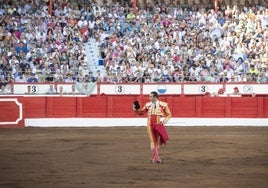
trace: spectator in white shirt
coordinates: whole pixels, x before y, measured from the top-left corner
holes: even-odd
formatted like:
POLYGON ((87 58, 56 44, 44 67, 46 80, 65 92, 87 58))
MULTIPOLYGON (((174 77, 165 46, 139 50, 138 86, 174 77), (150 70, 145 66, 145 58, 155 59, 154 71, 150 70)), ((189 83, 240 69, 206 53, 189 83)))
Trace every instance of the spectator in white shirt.
POLYGON ((15 78, 15 82, 21 82, 19 83, 27 82, 27 81, 23 73, 19 72, 17 77, 15 78))

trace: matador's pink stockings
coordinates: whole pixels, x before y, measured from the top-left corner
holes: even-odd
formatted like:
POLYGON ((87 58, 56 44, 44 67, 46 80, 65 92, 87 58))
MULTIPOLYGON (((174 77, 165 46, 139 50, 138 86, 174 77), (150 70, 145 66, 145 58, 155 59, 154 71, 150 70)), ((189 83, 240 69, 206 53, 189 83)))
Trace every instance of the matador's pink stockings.
POLYGON ((153 162, 162 162, 161 158, 159 156, 158 152, 158 148, 154 148, 152 151, 151 160, 153 162))

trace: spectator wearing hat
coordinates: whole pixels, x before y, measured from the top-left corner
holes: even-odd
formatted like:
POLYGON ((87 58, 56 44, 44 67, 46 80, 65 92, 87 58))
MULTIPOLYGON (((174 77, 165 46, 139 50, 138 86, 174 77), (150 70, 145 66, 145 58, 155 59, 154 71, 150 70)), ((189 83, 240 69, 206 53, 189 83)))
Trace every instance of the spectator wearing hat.
POLYGON ((239 91, 238 87, 234 87, 233 90, 232 95, 241 95, 240 91, 239 91))
POLYGON ((217 95, 224 95, 225 91, 223 88, 219 88, 218 93, 217 91, 217 95))

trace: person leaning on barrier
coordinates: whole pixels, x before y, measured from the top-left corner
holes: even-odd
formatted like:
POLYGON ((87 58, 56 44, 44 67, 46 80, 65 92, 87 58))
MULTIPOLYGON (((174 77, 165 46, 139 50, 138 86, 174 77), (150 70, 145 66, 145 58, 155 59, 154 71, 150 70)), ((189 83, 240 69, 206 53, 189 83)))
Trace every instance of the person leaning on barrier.
POLYGON ((57 93, 56 89, 55 89, 53 84, 50 84, 48 90, 47 88, 46 94, 56 94, 57 93))
POLYGON ((234 87, 233 90, 234 91, 230 94, 235 95, 241 95, 241 92, 240 92, 238 87, 234 87))
POLYGON ((27 92, 26 90, 25 94, 33 94, 31 85, 28 85, 27 88, 27 92))
POLYGON ((71 90, 68 94, 74 95, 78 93, 76 90, 75 84, 72 84, 71 86, 71 90))

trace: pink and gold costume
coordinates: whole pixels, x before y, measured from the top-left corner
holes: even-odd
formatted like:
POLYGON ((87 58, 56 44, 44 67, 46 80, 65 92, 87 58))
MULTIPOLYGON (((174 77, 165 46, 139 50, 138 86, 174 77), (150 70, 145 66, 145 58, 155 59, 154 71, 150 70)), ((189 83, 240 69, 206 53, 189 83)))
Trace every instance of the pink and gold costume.
POLYGON ((158 154, 158 149, 160 146, 160 137, 153 128, 154 125, 162 122, 164 125, 171 117, 171 113, 168 106, 166 102, 161 101, 157 100, 156 102, 147 102, 143 107, 143 108, 136 110, 136 113, 140 115, 142 115, 146 113, 148 113, 147 126, 147 132, 149 137, 152 154, 151 161, 155 162, 157 161, 161 161, 161 160, 158 154))

